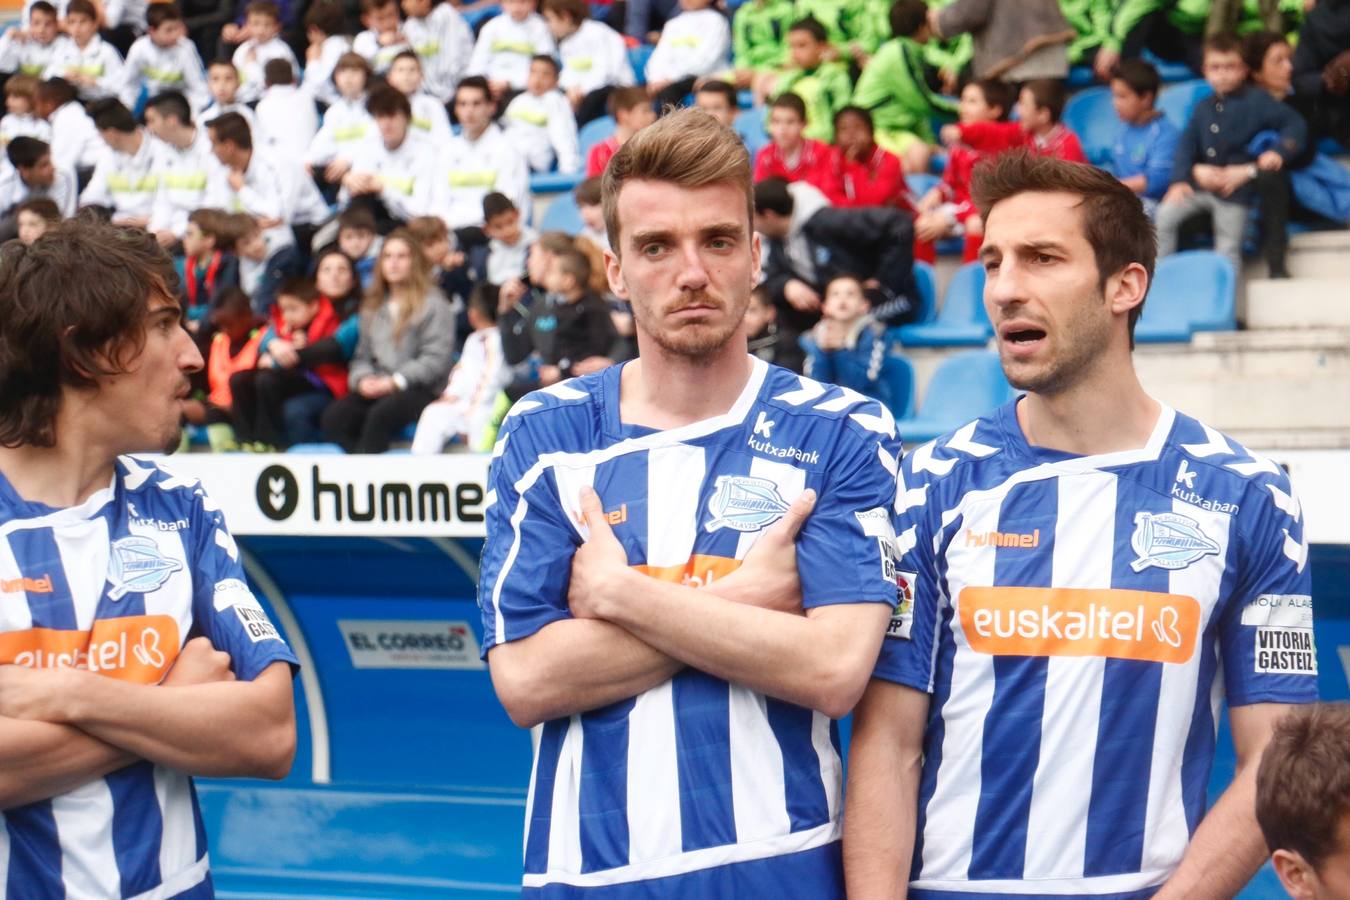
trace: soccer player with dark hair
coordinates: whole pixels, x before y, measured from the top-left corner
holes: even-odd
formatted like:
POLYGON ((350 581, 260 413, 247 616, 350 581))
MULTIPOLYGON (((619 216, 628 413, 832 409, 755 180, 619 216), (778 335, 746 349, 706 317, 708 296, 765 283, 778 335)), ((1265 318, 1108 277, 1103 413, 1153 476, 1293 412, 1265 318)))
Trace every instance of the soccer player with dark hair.
POLYGON ((214 894, 192 775, 282 778, 290 769, 296 742, 291 677, 295 658, 251 591, 224 519, 196 480, 173 475, 158 463, 129 456, 177 448, 190 374, 202 368, 202 358, 182 325, 173 263, 147 232, 81 219, 63 223, 29 247, 11 242, 0 255, 0 461, 0 581, 7 597, 0 627, 0 813, 8 838, 0 878, 24 896, 60 896, 209 898, 214 894))
POLYGON ((1272 857, 1272 865, 1292 900, 1350 900, 1350 706, 1344 703, 1315 704, 1283 718, 1263 754, 1257 774, 1255 814, 1272 857))
POLYGON ((1018 150, 977 167, 972 194, 986 225, 980 259, 987 274, 984 296, 1004 373, 1021 397, 910 453, 902 465, 897 490, 900 598, 869 687, 855 714, 845 830, 850 899, 891 897, 906 880, 912 898, 1063 896, 1127 898, 1228 898, 1237 894, 1267 856, 1252 805, 1260 753, 1288 706, 1317 699, 1307 547, 1300 504, 1283 469, 1213 429, 1158 402, 1141 387, 1132 362, 1132 337, 1152 276, 1156 252, 1152 230, 1137 195, 1104 170, 1018 150), (1238 768, 1235 780, 1211 807, 1204 795, 1213 759, 1218 697, 1227 701, 1238 768))
POLYGON ((515 404, 502 427, 489 477, 495 501, 489 509, 479 597, 485 625, 484 651, 497 694, 517 725, 538 726, 525 849, 524 897, 844 897, 838 840, 842 769, 832 719, 847 714, 864 687, 896 599, 891 508, 899 444, 891 417, 878 403, 767 364, 748 354, 744 314, 759 273, 760 246, 751 224, 753 199, 748 154, 738 137, 700 110, 680 110, 631 137, 610 162, 604 174, 604 210, 612 251, 604 256, 610 289, 633 305, 639 358, 533 392, 515 404))

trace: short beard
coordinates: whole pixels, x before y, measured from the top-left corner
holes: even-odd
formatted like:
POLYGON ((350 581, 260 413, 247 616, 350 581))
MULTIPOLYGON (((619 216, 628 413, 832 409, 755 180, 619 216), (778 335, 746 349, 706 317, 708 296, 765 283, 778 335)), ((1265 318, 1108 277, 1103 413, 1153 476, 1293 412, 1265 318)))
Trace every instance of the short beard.
POLYGON ((744 306, 739 316, 735 315, 733 310, 723 327, 693 325, 675 330, 663 330, 653 325, 645 311, 639 312, 640 305, 635 303, 632 307, 635 320, 647 337, 666 353, 694 362, 714 357, 734 336, 741 323, 744 311, 744 306))
MULTIPOLYGON (((1095 360, 1102 355, 1110 340, 1110 323, 1108 319, 1098 327, 1084 324, 1093 321, 1085 316, 1082 320, 1072 322, 1064 335, 1064 355, 1048 368, 1023 375, 1016 375, 1004 364, 1004 373, 1010 385, 1015 389, 1045 396, 1060 394, 1074 387, 1091 368, 1095 360)), ((1096 302, 1105 303, 1104 292, 1099 288, 1096 302)))
POLYGON ((171 438, 167 439, 161 452, 166 455, 172 454, 176 452, 182 447, 183 429, 180 425, 174 432, 171 438))

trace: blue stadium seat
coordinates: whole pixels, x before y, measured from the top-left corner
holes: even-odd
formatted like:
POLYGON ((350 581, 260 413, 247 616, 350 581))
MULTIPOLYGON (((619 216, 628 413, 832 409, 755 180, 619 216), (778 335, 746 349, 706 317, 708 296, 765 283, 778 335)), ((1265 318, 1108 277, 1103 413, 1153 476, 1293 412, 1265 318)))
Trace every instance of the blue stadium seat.
POLYGON ((958 269, 947 289, 943 303, 934 321, 924 324, 911 324, 897 328, 899 340, 906 346, 984 346, 994 334, 983 304, 985 274, 980 262, 970 262, 958 269))
POLYGON ((569 192, 560 195, 552 201, 543 216, 539 226, 539 231, 562 231, 570 235, 574 236, 584 229, 584 225, 574 195, 569 192))
POLYGON ((1192 78, 1191 80, 1167 85, 1161 91, 1156 105, 1178 129, 1184 130, 1196 103, 1212 94, 1212 89, 1205 80, 1192 78))
POLYGON ((464 11, 462 15, 465 20, 472 30, 476 33, 487 20, 500 14, 501 10, 500 6, 496 5, 491 5, 482 8, 464 11))
POLYGON ((733 128, 742 139, 750 154, 752 161, 759 149, 768 143, 770 139, 765 129, 763 110, 741 111, 734 121, 733 128))
POLYGON ((934 373, 926 391, 917 416, 899 419, 895 425, 904 443, 924 443, 942 434, 957 428, 1011 400, 1016 395, 1004 376, 997 354, 979 349, 954 355, 943 360, 934 373))
POLYGON ((653 45, 643 44, 634 47, 629 47, 628 56, 636 78, 637 85, 642 86, 646 84, 645 67, 654 49, 653 45))
POLYGON ((286 452, 296 454, 343 454, 344 451, 341 446, 335 443, 319 442, 315 443, 303 443, 295 444, 288 448, 286 452))
POLYGON ((1203 250, 1181 252, 1159 259, 1153 283, 1135 333, 1136 342, 1144 343, 1189 341, 1195 331, 1230 331, 1236 329, 1235 300, 1236 277, 1231 262, 1218 253, 1203 250))
POLYGON ((1070 68, 1066 81, 1066 86, 1071 89, 1076 89, 1088 87, 1094 85, 1096 81, 1096 76, 1092 68, 1088 66, 1078 65, 1070 68))
POLYGON ((1110 89, 1104 86, 1086 89, 1075 94, 1067 101, 1062 117, 1065 125, 1077 134, 1089 161, 1097 166, 1109 162, 1114 144, 1124 126, 1112 107, 1110 89))
POLYGON ((599 117, 588 122, 578 130, 578 140, 581 158, 586 160, 592 147, 612 136, 616 128, 616 122, 612 116, 607 115, 599 117))
POLYGON ((879 397, 897 420, 914 415, 915 403, 915 380, 912 364, 904 357, 897 353, 888 353, 881 370, 879 397))
POLYGON ((1196 78, 1197 73, 1184 63, 1166 61, 1155 55, 1150 50, 1145 50, 1142 55, 1144 59, 1153 65, 1158 71, 1161 81, 1165 84, 1184 82, 1196 78))
POLYGON ((738 107, 743 110, 754 109, 754 95, 752 90, 748 89, 739 90, 737 94, 738 107))
POLYGON ((531 194, 545 194, 569 192, 577 186, 584 177, 584 172, 563 173, 555 172, 537 173, 531 174, 529 184, 531 194))
POLYGON ((919 200, 939 182, 939 175, 927 173, 913 173, 905 176, 907 186, 915 201, 919 200))
POLYGON ((912 324, 920 324, 932 322, 936 317, 937 304, 936 299, 936 273, 933 265, 923 261, 915 261, 913 265, 913 273, 918 295, 919 311, 912 324))

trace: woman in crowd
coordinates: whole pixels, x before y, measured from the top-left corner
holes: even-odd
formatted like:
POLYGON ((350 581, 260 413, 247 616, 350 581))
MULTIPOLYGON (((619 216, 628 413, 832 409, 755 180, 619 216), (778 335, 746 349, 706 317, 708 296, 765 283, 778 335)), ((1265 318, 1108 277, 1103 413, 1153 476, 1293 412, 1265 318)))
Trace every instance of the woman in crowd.
POLYGON ((387 450, 392 440, 417 420, 423 408, 433 400, 444 385, 451 369, 454 344, 454 312, 440 291, 433 285, 429 268, 416 240, 401 228, 386 236, 360 315, 360 332, 349 375, 350 394, 332 403, 322 414, 322 427, 329 440, 339 443, 347 452, 378 453, 387 450))

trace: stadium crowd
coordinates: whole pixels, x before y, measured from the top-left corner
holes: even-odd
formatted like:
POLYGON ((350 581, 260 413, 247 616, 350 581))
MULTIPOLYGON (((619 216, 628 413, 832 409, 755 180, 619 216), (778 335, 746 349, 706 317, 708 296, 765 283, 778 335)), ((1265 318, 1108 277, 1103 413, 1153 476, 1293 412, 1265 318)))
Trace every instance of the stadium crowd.
POLYGON ((1212 232, 1215 248, 1239 267, 1253 207, 1259 207, 1259 247, 1272 277, 1284 277, 1288 222, 1341 228, 1350 217, 1350 172, 1322 154, 1350 143, 1350 3, 1333 0, 1234 3, 1230 0, 953 0, 778 0, 594 3, 578 0, 502 0, 500 7, 438 0, 245 2, 234 20, 173 3, 27 0, 20 23, 0 37, 6 113, 0 124, 0 239, 37 240, 51 224, 82 210, 150 231, 178 262, 188 325, 207 362, 187 414, 215 450, 280 448, 325 441, 354 452, 381 452, 410 438, 413 453, 488 448, 508 404, 530 390, 634 356, 632 315, 606 279, 601 174, 618 147, 671 106, 692 103, 745 134, 744 118, 761 118, 767 137, 755 155, 755 226, 765 244, 764 278, 750 307, 751 350, 762 358, 877 397, 895 327, 920 313, 913 263, 948 251, 975 260, 984 228, 968 190, 974 164, 1016 146, 1089 165, 1080 139, 1061 121, 1072 84, 1105 83, 1123 129, 1103 165, 1140 196, 1156 224, 1163 255, 1212 232), (533 227, 532 177, 573 175, 581 223, 575 235, 533 227), (1187 67, 1213 89, 1178 130, 1158 108, 1161 66, 1187 67), (578 129, 610 115, 613 132, 583 148, 578 129))

